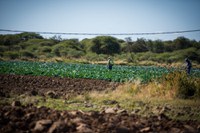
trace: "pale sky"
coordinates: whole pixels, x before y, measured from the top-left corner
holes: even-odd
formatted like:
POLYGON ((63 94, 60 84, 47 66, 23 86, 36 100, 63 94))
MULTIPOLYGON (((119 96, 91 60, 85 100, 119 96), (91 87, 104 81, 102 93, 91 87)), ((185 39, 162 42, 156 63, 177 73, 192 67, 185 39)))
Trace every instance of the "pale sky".
MULTIPOLYGON (((131 33, 154 32, 175 31, 200 29, 200 0, 0 0, 0 29, 19 30, 29 31, 48 32, 83 33, 131 33)), ((123 39, 130 36, 134 41, 138 38, 143 38, 155 40, 155 39, 168 40, 172 40, 180 36, 184 36, 190 39, 200 40, 200 32, 196 32, 192 33, 188 33, 167 35, 123 36, 114 36, 123 39)), ((77 38, 82 39, 95 37, 93 36, 84 36, 62 35, 63 38, 77 38)), ((5 33, 0 31, 0 34, 5 33)))

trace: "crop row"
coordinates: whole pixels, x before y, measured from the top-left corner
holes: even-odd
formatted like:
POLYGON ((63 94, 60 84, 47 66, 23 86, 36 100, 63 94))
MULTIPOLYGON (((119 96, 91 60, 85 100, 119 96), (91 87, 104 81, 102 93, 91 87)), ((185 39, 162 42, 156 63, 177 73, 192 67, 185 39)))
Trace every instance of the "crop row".
MULTIPOLYGON (((108 70, 106 65, 86 64, 74 64, 58 63, 54 63, 32 62, 26 62, 10 61, 8 62, 0 61, 0 73, 3 74, 10 74, 25 75, 46 76, 60 77, 79 78, 83 78, 96 79, 113 81, 117 82, 121 82, 133 80, 137 80, 138 79, 144 82, 150 81, 152 79, 158 78, 162 76, 162 75, 174 70, 175 69, 168 69, 163 67, 147 66, 120 66, 118 65, 114 66, 112 70, 108 70)), ((193 76, 194 75, 200 77, 200 69, 196 69, 192 71, 193 76)))

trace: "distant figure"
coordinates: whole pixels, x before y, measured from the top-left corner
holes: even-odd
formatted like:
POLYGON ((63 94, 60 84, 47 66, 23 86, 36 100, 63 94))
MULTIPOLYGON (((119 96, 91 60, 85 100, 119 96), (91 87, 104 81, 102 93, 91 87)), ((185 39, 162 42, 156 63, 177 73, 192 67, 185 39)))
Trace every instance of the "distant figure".
POLYGON ((111 70, 112 70, 112 67, 114 64, 113 60, 109 57, 108 59, 108 63, 107 66, 108 64, 108 69, 111 70))
POLYGON ((192 66, 192 65, 191 61, 187 58, 185 60, 187 64, 187 74, 190 74, 192 66))

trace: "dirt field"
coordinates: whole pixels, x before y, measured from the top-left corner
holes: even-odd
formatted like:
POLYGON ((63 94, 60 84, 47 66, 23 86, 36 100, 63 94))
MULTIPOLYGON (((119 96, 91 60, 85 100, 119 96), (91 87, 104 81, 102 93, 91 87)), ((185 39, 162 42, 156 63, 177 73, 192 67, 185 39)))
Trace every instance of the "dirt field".
POLYGON ((107 89, 114 89, 120 84, 118 83, 110 82, 101 80, 83 79, 77 79, 65 78, 53 77, 35 76, 5 75, 0 75, 0 95, 10 95, 15 94, 13 95, 27 94, 34 95, 35 92, 36 94, 41 96, 46 94, 47 92, 52 91, 56 93, 57 97, 65 97, 69 95, 73 95, 86 93, 86 92, 94 90, 101 91, 107 89))
MULTIPOLYGON (((110 108, 105 109, 100 112, 98 111, 92 111, 86 112, 80 111, 60 111, 52 109, 45 107, 40 107, 38 108, 33 105, 29 105, 23 106, 19 101, 15 101, 11 104, 4 104, 0 105, 0 133, 9 132, 47 132, 51 133, 56 132, 70 132, 93 133, 97 132, 106 133, 110 133, 153 132, 160 132, 165 133, 170 132, 177 133, 200 132, 200 123, 196 121, 184 121, 172 120, 162 113, 158 115, 152 116, 147 118, 139 116, 135 112, 130 113, 125 110, 110 108)), ((95 90, 101 91, 109 88, 114 89, 120 84, 116 83, 113 83, 105 81, 85 79, 73 79, 53 77, 26 76, 8 75, 0 75, 0 99, 4 99, 13 95, 19 95, 23 94, 44 96, 50 91, 55 92, 55 97, 65 97, 69 95, 82 94, 88 91, 95 90)))

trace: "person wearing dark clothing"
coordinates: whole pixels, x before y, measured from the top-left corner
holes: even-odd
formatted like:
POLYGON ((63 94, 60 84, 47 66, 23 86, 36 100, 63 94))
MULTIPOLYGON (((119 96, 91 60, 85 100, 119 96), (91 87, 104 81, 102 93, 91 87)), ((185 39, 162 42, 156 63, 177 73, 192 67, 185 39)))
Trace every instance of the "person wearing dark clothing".
POLYGON ((108 64, 106 65, 108 65, 108 69, 111 70, 112 70, 112 67, 114 63, 113 62, 111 58, 109 56, 108 60, 108 64))
POLYGON ((187 72, 186 70, 187 74, 190 74, 192 66, 192 65, 191 61, 187 58, 185 60, 187 64, 187 72))

